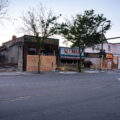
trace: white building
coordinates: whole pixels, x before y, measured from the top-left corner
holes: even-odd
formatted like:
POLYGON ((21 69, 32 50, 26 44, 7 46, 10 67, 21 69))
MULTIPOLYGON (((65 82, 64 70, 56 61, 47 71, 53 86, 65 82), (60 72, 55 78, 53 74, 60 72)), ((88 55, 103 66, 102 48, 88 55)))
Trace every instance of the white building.
MULTIPOLYGON (((116 61, 118 65, 118 69, 120 69, 120 43, 112 43, 104 42, 103 44, 103 50, 104 49, 107 54, 113 54, 114 58, 116 57, 117 56, 118 56, 117 59, 118 57, 117 61, 114 59, 113 58, 113 63, 114 61, 116 64, 116 61)), ((94 47, 89 47, 85 49, 85 53, 91 53, 96 54, 94 53, 99 53, 101 48, 102 48, 101 46, 102 46, 101 44, 97 44, 99 45, 95 45, 94 47)), ((92 59, 92 62, 97 62, 94 64, 99 64, 100 63, 100 59, 98 58, 96 59, 92 59)))

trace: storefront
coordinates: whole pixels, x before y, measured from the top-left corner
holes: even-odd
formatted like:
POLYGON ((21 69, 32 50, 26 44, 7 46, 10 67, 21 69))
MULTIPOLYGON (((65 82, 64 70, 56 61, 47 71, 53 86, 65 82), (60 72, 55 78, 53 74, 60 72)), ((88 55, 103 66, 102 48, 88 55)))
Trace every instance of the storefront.
MULTIPOLYGON (((80 59, 79 49, 77 47, 75 48, 61 47, 59 49, 59 54, 60 60, 59 58, 60 62, 60 66, 62 64, 68 65, 73 64, 77 64, 80 59)), ((83 51, 81 55, 82 59, 83 61, 84 56, 84 52, 83 51)))
POLYGON ((106 54, 106 57, 104 61, 104 68, 107 69, 112 69, 113 63, 113 54, 106 54))

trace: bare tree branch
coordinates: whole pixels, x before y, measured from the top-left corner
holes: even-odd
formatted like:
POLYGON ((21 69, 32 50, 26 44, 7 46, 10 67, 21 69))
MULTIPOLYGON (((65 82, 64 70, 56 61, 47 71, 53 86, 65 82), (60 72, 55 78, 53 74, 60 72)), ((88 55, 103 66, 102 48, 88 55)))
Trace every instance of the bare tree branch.
POLYGON ((30 9, 26 12, 23 14, 21 18, 22 18, 23 26, 22 28, 23 32, 26 31, 30 31, 35 35, 39 35, 43 38, 47 38, 55 34, 57 29, 56 30, 57 26, 56 28, 57 24, 57 19, 60 17, 58 16, 53 15, 53 13, 51 9, 47 10, 45 7, 44 8, 42 4, 40 4, 39 9, 35 9, 35 8, 30 9))
POLYGON ((9 1, 7 0, 0 0, 0 19, 3 19, 5 16, 8 10, 9 9, 7 9, 9 5, 9 1))
POLYGON ((40 4, 39 9, 35 9, 35 8, 30 9, 23 14, 21 18, 23 23, 23 26, 21 30, 23 30, 23 32, 28 32, 33 34, 34 35, 39 46, 39 55, 38 53, 39 57, 38 67, 38 71, 40 74, 40 58, 42 46, 42 42, 49 37, 57 33, 57 24, 58 26, 57 19, 60 17, 58 16, 53 15, 53 13, 51 9, 49 10, 48 11, 45 7, 44 8, 42 4, 40 4))

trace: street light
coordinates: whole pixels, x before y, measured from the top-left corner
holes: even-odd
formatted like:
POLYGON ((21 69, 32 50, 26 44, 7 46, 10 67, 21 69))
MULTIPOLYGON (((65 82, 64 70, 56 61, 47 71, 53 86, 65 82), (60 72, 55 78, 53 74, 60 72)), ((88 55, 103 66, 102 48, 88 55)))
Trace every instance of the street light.
POLYGON ((103 42, 104 38, 103 40, 104 36, 104 33, 103 28, 104 24, 110 22, 109 20, 107 21, 106 21, 101 25, 102 27, 102 33, 101 46, 101 53, 102 53, 101 57, 101 61, 100 64, 101 62, 100 67, 100 72, 103 68, 103 52, 105 52, 103 49, 103 42))

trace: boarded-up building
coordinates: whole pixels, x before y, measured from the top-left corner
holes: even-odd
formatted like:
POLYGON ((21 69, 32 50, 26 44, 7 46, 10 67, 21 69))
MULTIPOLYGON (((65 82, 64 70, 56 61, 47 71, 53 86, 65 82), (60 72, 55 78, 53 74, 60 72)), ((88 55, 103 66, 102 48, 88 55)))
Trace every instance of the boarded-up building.
MULTIPOLYGON (((4 62, 0 63, 3 65, 3 64, 6 65, 6 64, 17 65, 19 70, 22 71, 26 71, 27 69, 27 55, 37 55, 39 51, 39 47, 38 44, 35 39, 35 36, 25 35, 19 38, 15 38, 17 37, 13 36, 12 40, 11 40, 7 42, 3 43, 2 47, 0 47, 0 55, 4 56, 5 58, 4 62)), ((59 41, 60 40, 56 39, 49 38, 42 41, 42 48, 41 52, 42 56, 56 56, 56 63, 58 62, 59 48, 59 41)), ((3 57, 0 58, 1 60, 3 57)))

